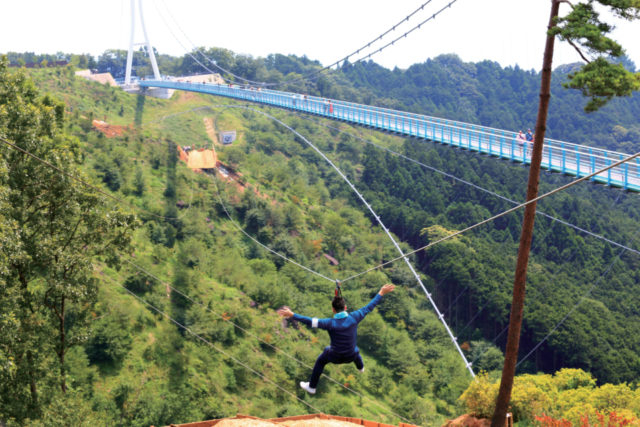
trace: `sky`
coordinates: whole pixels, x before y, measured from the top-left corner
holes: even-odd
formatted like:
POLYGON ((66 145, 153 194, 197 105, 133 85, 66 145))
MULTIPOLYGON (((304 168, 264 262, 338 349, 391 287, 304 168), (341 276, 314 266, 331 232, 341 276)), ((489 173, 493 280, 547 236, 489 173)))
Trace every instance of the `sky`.
MULTIPOLYGON (((260 57, 273 53, 303 55, 329 65, 369 42, 402 20, 428 0, 325 0, 321 2, 294 0, 143 0, 146 28, 152 45, 161 53, 181 55, 194 46, 223 47, 239 53, 260 57)), ((550 0, 432 0, 422 10, 381 40, 385 43, 403 34, 453 1, 452 5, 413 33, 371 58, 387 68, 404 68, 445 53, 455 53, 465 61, 493 60, 506 67, 517 65, 525 69, 540 70, 550 9, 550 0)), ((111 48, 127 49, 130 35, 130 0, 30 0, 10 1, 0 1, 0 52, 16 51, 87 53, 97 55, 111 48)), ((640 66, 640 22, 633 23, 611 19, 617 27, 612 36, 624 46, 630 59, 640 66)), ((557 41, 553 66, 580 61, 576 52, 565 43, 557 41)), ((136 25, 136 42, 145 41, 138 21, 136 25)))

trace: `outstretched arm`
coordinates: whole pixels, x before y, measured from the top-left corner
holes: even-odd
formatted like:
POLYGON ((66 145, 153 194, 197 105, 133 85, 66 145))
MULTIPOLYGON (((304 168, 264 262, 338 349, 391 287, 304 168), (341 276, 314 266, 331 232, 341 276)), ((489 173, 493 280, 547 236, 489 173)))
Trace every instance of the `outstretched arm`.
POLYGON ((288 319, 292 318, 301 322, 312 328, 328 329, 330 319, 325 319, 311 318, 297 314, 293 313, 290 308, 285 306, 276 311, 281 316, 288 319))
POLYGON ((391 284, 385 284, 371 301, 364 307, 350 314, 355 318, 357 322, 360 322, 366 315, 370 313, 381 300, 384 295, 391 292, 395 289, 395 285, 391 284))

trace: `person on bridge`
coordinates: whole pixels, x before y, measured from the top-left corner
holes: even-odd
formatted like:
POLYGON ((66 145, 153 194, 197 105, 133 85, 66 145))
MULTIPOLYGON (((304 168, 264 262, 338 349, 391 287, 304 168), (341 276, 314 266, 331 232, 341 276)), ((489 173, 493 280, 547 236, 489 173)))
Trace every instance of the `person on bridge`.
POLYGON ((528 129, 526 135, 526 140, 529 142, 533 142, 534 136, 533 138, 533 134, 531 130, 532 129, 528 129))
POLYGON ((354 362, 359 372, 364 372, 364 364, 356 344, 358 324, 379 304, 384 295, 391 292, 396 288, 394 284, 385 284, 371 301, 365 307, 348 314, 345 300, 338 293, 338 288, 332 302, 333 318, 318 319, 308 317, 293 313, 288 306, 278 310, 278 314, 287 319, 292 318, 303 323, 312 328, 318 328, 327 330, 330 337, 330 346, 326 347, 317 359, 314 366, 309 382, 300 382, 300 387, 311 394, 315 394, 319 379, 327 363, 342 364, 354 362))

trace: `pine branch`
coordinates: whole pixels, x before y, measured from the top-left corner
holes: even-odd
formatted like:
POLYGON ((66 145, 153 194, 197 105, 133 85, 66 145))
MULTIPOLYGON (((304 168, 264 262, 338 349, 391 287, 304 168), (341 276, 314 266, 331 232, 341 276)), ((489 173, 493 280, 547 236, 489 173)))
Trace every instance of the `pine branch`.
POLYGON ((588 64, 592 63, 591 62, 591 61, 586 58, 580 49, 576 44, 574 44, 572 40, 567 38, 566 40, 578 53, 583 60, 588 64))

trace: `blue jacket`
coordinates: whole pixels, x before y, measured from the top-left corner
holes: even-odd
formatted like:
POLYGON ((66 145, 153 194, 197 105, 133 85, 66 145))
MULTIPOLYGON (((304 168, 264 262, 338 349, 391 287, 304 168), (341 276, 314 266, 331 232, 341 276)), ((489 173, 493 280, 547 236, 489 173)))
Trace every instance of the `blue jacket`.
POLYGON ((363 320, 366 315, 370 313, 381 300, 382 296, 378 294, 364 307, 352 313, 343 312, 338 314, 333 318, 320 319, 316 318, 311 318, 297 314, 293 314, 293 319, 301 322, 313 328, 318 328, 327 330, 330 336, 331 343, 330 346, 332 351, 341 356, 351 356, 359 351, 356 344, 357 332, 358 323, 363 320))

